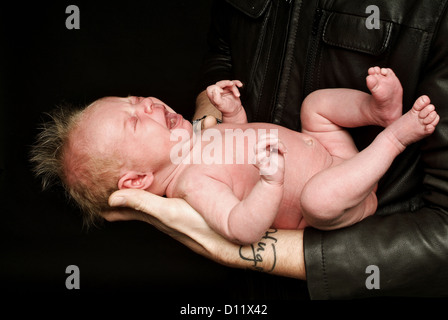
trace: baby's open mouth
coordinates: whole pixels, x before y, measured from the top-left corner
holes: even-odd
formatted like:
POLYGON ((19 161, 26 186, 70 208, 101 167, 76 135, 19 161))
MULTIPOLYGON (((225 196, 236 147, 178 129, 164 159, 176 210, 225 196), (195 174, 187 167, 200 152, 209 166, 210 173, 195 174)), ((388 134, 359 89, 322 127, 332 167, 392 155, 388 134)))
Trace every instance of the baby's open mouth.
POLYGON ((167 128, 170 130, 174 129, 178 126, 180 125, 182 117, 181 115, 174 113, 172 113, 167 111, 165 112, 166 122, 167 128))

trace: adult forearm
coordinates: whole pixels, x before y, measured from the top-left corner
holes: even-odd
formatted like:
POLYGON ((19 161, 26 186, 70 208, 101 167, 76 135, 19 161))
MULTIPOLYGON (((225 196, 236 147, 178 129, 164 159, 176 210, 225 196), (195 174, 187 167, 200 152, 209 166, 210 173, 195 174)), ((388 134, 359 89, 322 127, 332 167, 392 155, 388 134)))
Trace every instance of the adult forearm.
POLYGON ((109 203, 113 207, 128 207, 136 210, 128 210, 124 208, 112 208, 110 212, 104 213, 104 217, 109 221, 132 220, 139 220, 153 225, 157 228, 179 241, 192 250, 205 257, 217 262, 234 268, 251 269, 276 275, 290 277, 305 280, 305 269, 303 247, 303 230, 268 230, 259 242, 245 246, 238 245, 227 240, 218 234, 208 226, 202 216, 182 199, 160 197, 145 191, 136 189, 123 189, 112 194, 109 203))
POLYGON ((229 266, 254 270, 262 272, 266 272, 275 275, 289 277, 304 280, 306 279, 303 248, 303 230, 284 230, 270 229, 264 235, 260 241, 251 245, 239 246, 236 250, 232 250, 225 255, 220 257, 222 263, 229 266))

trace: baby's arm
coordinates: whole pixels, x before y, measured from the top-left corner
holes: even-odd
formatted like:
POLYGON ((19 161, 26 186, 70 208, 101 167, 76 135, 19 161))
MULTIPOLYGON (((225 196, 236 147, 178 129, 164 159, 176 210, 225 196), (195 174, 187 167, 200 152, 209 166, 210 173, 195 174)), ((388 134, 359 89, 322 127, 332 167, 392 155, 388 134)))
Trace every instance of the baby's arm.
POLYGON ((218 82, 214 85, 209 86, 206 91, 208 97, 210 101, 222 114, 222 119, 223 123, 229 123, 242 124, 247 123, 247 119, 245 111, 241 103, 240 94, 238 88, 244 86, 241 82, 237 80, 224 80, 218 82))
POLYGON ((189 192, 184 198, 191 206, 203 216, 209 226, 224 237, 233 242, 241 244, 248 244, 257 242, 272 225, 277 214, 283 190, 282 186, 269 184, 262 180, 258 181, 249 195, 244 199, 240 201, 234 194, 231 188, 226 184, 211 177, 202 177, 196 180, 206 187, 202 189, 189 192))
POLYGON ((183 198, 196 210, 202 215, 212 229, 231 241, 243 244, 249 244, 258 241, 272 225, 277 214, 283 195, 284 163, 283 155, 286 151, 284 145, 275 137, 268 135, 257 143, 257 161, 256 165, 260 171, 260 178, 247 197, 241 200, 236 197, 232 189, 232 182, 225 174, 212 172, 219 166, 213 166, 208 170, 194 169, 187 173, 183 183, 183 198))

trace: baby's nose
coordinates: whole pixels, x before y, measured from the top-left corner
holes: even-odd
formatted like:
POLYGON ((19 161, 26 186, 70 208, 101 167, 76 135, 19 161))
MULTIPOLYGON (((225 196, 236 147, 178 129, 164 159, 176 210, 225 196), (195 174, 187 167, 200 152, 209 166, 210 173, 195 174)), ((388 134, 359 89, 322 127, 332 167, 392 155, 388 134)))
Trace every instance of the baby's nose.
POLYGON ((153 104, 151 99, 149 98, 145 98, 140 101, 140 104, 143 106, 145 114, 146 113, 152 113, 152 106, 153 104))

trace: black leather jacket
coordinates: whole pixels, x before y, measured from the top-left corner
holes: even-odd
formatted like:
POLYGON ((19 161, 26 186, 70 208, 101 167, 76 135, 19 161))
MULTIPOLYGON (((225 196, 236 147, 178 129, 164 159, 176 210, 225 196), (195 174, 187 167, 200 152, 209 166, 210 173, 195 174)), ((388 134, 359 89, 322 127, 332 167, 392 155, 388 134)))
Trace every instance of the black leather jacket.
MULTIPOLYGON (((365 82, 368 68, 375 65, 392 68, 401 80, 404 91, 404 111, 408 110, 419 95, 425 94, 429 96, 441 117, 436 132, 425 141, 408 147, 397 159, 380 182, 378 191, 379 207, 377 214, 349 228, 328 232, 305 228, 304 247, 308 288, 312 299, 351 298, 377 296, 448 296, 448 23, 447 0, 306 0, 230 0, 214 2, 209 42, 210 51, 205 61, 200 90, 221 79, 240 79, 245 85, 241 96, 250 121, 263 121, 276 123, 300 131, 300 106, 305 97, 316 89, 337 87, 354 88, 368 92, 365 82), (366 288, 366 268, 370 265, 378 266, 380 289, 366 288), (379 29, 366 28, 366 18, 373 12, 365 13, 368 5, 376 5, 379 10, 379 29)), ((381 129, 373 127, 359 128, 351 132, 359 148, 366 146, 381 129)))

